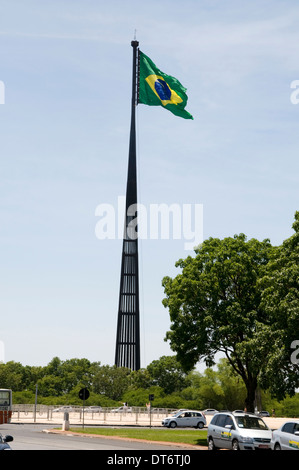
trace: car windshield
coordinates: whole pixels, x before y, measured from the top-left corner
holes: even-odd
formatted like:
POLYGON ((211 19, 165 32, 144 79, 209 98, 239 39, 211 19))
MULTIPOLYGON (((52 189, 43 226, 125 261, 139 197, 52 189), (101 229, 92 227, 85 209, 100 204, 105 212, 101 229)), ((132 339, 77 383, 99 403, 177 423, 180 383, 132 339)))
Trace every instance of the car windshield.
POLYGON ((268 428, 262 419, 256 417, 248 416, 242 416, 240 417, 236 417, 236 421, 239 428, 254 429, 260 429, 267 430, 268 428))

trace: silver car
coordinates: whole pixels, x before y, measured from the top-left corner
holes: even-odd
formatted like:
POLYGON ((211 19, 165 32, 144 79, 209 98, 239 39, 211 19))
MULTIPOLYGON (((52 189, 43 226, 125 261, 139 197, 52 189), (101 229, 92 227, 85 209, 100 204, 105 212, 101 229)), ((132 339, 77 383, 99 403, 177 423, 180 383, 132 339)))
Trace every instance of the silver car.
POLYGON ((272 434, 271 445, 271 449, 276 450, 299 450, 299 420, 289 420, 282 425, 279 429, 273 431, 272 434))
POLYGON ((219 412, 214 415, 208 427, 207 439, 208 441, 208 449, 213 450, 220 448, 236 450, 249 450, 266 449, 270 450, 270 445, 272 434, 272 432, 261 418, 253 414, 247 413, 243 413, 219 412))
POLYGON ((179 427, 191 427, 198 428, 202 429, 206 424, 206 420, 205 416, 202 412, 198 411, 190 410, 182 410, 174 414, 163 419, 162 424, 164 426, 172 428, 179 427))
POLYGON ((85 407, 85 412, 90 413, 98 413, 102 411, 102 407, 100 406, 90 406, 86 408, 85 407))

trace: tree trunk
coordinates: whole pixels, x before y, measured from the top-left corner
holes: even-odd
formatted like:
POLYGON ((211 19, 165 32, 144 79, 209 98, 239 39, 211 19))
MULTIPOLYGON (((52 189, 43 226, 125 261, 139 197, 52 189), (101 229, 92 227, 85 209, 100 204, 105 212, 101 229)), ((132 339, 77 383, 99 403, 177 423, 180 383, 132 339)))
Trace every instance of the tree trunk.
POLYGON ((256 378, 252 378, 252 380, 248 380, 246 383, 247 395, 245 401, 245 407, 246 411, 250 412, 254 412, 255 398, 256 391, 257 387, 257 382, 256 378))

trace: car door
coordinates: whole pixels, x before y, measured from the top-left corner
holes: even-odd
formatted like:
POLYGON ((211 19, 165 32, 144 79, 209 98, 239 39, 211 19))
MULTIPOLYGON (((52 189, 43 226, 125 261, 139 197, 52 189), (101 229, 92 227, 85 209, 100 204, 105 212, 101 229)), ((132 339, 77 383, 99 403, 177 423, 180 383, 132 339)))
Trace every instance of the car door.
POLYGON ((281 449, 284 450, 289 450, 290 448, 290 441, 292 441, 294 425, 294 423, 290 422, 286 422, 282 428, 280 435, 280 441, 281 449))
POLYGON ((176 418, 176 422, 178 427, 184 427, 186 422, 185 413, 186 412, 183 412, 179 414, 176 418))
POLYGON ((232 447, 232 429, 234 429, 234 424, 232 419, 231 416, 227 415, 226 414, 225 419, 223 424, 223 428, 221 432, 221 440, 222 442, 221 447, 227 449, 231 449, 232 447))
POLYGON ((192 427, 197 427, 199 422, 202 421, 202 414, 198 412, 193 412, 192 415, 192 427))
POLYGON ((192 426, 191 422, 192 424, 191 412, 184 412, 180 421, 181 428, 182 427, 188 427, 192 426))
POLYGON ((296 450, 299 450, 299 423, 294 423, 293 433, 289 440, 289 448, 296 450))
POLYGON ((213 437, 214 445, 219 448, 223 448, 224 441, 222 438, 222 432, 225 430, 224 425, 226 417, 226 415, 222 414, 220 414, 216 416, 215 415, 211 424, 211 436, 213 437))

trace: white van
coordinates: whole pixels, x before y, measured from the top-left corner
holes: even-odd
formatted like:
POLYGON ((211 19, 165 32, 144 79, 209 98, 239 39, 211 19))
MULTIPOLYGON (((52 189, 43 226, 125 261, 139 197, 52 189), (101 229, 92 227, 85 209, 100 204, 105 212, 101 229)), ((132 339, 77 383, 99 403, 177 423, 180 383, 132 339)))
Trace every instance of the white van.
POLYGON ((208 427, 207 439, 208 441, 208 449, 213 450, 220 448, 235 450, 242 450, 271 449, 270 445, 272 434, 272 432, 261 418, 253 414, 247 413, 243 413, 219 412, 214 415, 208 427))

